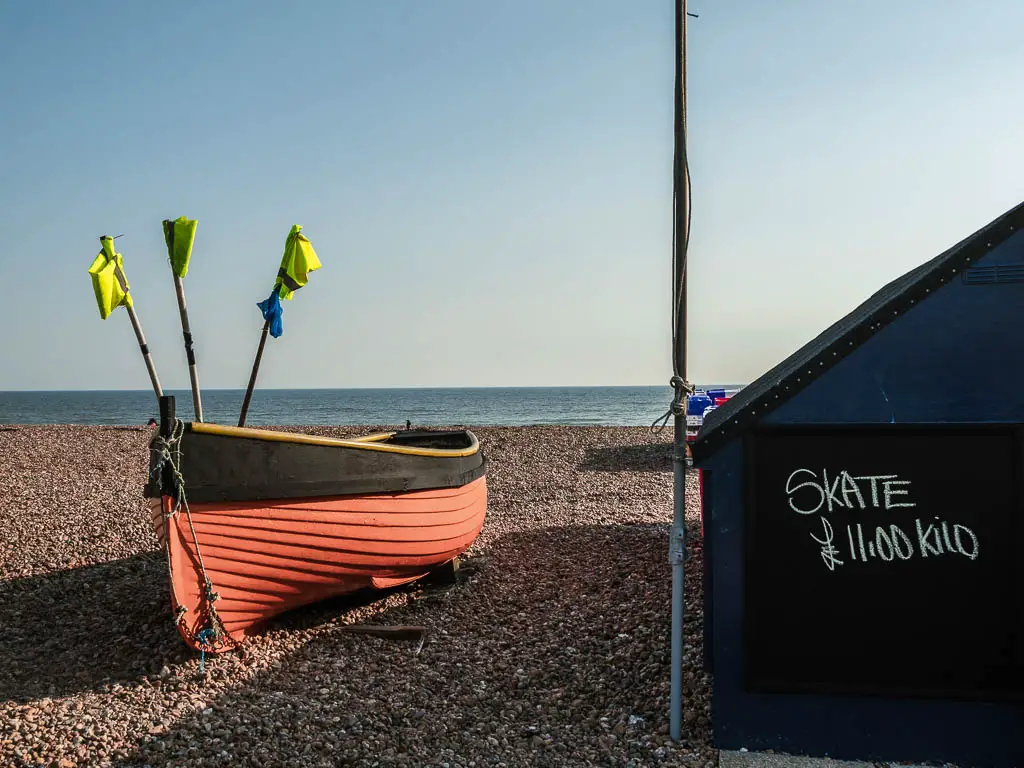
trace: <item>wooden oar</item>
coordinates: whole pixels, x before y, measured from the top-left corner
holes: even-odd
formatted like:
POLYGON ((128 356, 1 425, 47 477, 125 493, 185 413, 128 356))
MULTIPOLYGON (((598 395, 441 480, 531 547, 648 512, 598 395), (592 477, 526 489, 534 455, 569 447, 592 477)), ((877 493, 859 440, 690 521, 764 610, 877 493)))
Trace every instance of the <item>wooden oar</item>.
MULTIPOLYGON (((158 400, 163 396, 162 390, 152 358, 141 326, 133 307, 126 304, 126 309, 137 338, 151 381, 155 393, 158 400)), ((123 273, 118 269, 116 271, 120 281, 124 281, 123 273)))
POLYGON ((122 257, 113 250, 113 237, 104 235, 99 237, 101 244, 101 251, 94 260, 89 270, 93 283, 102 319, 106 319, 118 306, 124 306, 129 317, 140 347, 158 403, 163 394, 156 370, 140 322, 134 309, 128 283, 121 263, 122 257), (107 276, 112 274, 122 295, 117 296, 112 283, 107 276))
POLYGON ((268 299, 257 304, 263 313, 265 320, 259 344, 241 410, 238 426, 243 427, 255 384, 268 333, 276 337, 282 334, 280 299, 291 299, 294 292, 306 284, 308 279, 308 273, 320 268, 321 264, 308 238, 301 234, 302 225, 293 225, 286 239, 284 254, 275 280, 273 289, 268 299))
POLYGON ((238 426, 243 428, 253 392, 270 325, 270 321, 268 319, 264 324, 253 366, 241 409, 238 426))
POLYGON ((183 216, 176 220, 163 220, 163 226, 177 298, 190 377, 195 418, 199 422, 203 422, 203 416, 196 361, 183 286, 183 279, 187 272, 197 222, 183 216))

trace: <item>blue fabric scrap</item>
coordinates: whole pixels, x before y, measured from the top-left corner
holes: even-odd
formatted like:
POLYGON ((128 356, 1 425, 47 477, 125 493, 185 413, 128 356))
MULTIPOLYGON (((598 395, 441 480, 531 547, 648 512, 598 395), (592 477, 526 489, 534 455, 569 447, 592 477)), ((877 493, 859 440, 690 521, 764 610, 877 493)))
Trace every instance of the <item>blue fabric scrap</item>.
POLYGON ((270 321, 269 333, 275 338, 281 337, 283 330, 283 325, 282 321, 283 311, 278 293, 278 288, 277 284, 267 300, 256 304, 262 311, 264 319, 270 321))

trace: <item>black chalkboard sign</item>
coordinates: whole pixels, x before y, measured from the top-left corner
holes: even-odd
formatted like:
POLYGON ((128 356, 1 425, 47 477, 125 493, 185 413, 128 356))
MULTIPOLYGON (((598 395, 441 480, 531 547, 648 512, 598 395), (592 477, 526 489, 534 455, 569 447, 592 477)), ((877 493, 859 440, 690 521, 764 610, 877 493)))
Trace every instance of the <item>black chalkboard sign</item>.
POLYGON ((1010 427, 856 425, 833 427, 765 428, 747 436, 744 638, 747 688, 753 691, 847 693, 999 700, 1021 697, 1024 677, 1022 568, 1014 559, 1024 558, 1020 430, 1010 427))

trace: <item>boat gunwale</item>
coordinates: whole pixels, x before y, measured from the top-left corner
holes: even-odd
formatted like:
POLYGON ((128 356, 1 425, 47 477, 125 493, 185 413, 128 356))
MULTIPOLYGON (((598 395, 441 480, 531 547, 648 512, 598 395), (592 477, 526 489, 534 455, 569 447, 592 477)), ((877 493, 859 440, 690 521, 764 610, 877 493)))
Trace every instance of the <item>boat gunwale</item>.
POLYGON ((465 448, 448 449, 444 448, 422 448, 413 446, 389 444, 381 442, 399 433, 395 432, 374 433, 356 438, 341 438, 321 437, 307 434, 215 424, 210 422, 185 422, 185 429, 192 433, 277 442, 324 446, 439 458, 458 458, 472 456, 480 451, 480 444, 476 435, 470 430, 458 430, 463 434, 467 435, 471 444, 465 448))

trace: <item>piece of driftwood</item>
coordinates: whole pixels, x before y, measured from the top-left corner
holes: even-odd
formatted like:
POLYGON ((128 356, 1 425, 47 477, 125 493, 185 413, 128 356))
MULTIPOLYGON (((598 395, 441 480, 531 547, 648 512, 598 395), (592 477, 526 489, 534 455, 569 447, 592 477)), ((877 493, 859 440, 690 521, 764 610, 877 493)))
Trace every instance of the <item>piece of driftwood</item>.
POLYGON ((422 648, 425 640, 426 628, 421 626, 407 625, 385 625, 354 624, 350 625, 341 625, 338 629, 343 632, 359 634, 365 634, 393 640, 419 640, 416 650, 417 655, 422 648))
POLYGON ((339 626, 339 631, 372 635, 389 639, 404 640, 417 640, 426 632, 426 627, 409 625, 386 625, 352 624, 339 626))

